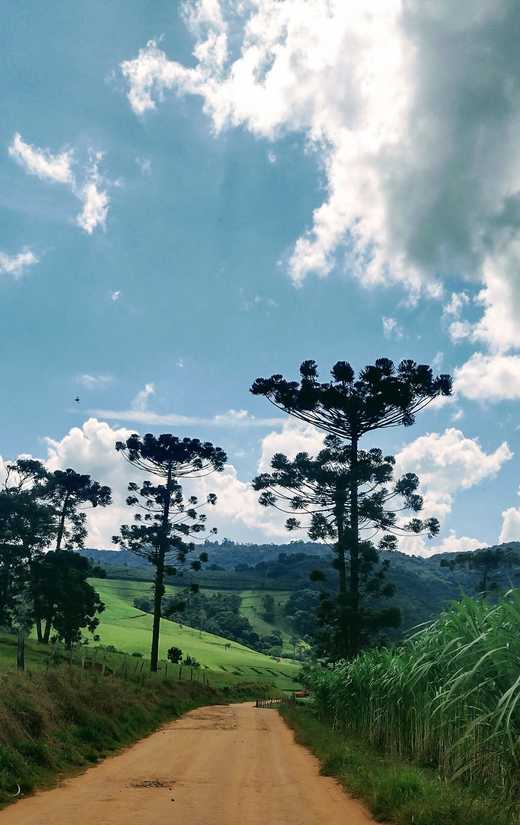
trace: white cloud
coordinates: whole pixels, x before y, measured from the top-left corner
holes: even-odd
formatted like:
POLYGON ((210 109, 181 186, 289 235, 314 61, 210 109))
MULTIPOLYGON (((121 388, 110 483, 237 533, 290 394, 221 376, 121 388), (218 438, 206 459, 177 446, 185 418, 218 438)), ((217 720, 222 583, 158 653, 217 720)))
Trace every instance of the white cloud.
POLYGON ((90 150, 88 164, 74 174, 72 167, 74 156, 71 149, 54 155, 47 149, 38 149, 24 142, 19 133, 16 133, 8 149, 9 153, 29 174, 33 174, 42 179, 64 184, 82 202, 82 209, 76 217, 76 224, 89 235, 98 227, 105 229, 109 205, 109 197, 106 190, 101 188, 106 182, 99 173, 99 165, 103 157, 103 153, 90 150))
POLYGON ((106 423, 90 418, 80 427, 74 427, 61 440, 45 439, 48 450, 46 465, 52 470, 71 467, 80 472, 90 474, 93 479, 110 486, 113 494, 113 504, 105 509, 100 507, 87 511, 89 532, 87 546, 110 548, 115 546, 111 543, 112 536, 118 532, 120 524, 130 520, 131 512, 125 503, 128 483, 136 478, 137 474, 130 466, 115 450, 115 441, 127 439, 132 431, 124 428, 113 429, 106 423))
MULTIPOLYGON (((295 242, 289 261, 291 278, 299 284, 312 272, 324 278, 336 264, 339 250, 347 250, 348 268, 366 284, 401 282, 414 296, 421 291, 440 297, 440 277, 456 273, 479 284, 483 316, 470 330, 473 337, 499 349, 520 345, 520 283, 517 276, 520 266, 520 145, 517 138, 520 121, 520 54, 510 33, 520 25, 520 6, 513 0, 484 0, 454 4, 448 0, 425 4, 424 0, 381 0, 374 5, 361 0, 251 0, 245 3, 194 0, 187 4, 186 18, 195 40, 193 65, 187 67, 170 58, 153 40, 120 67, 127 82, 129 103, 139 116, 156 108, 168 92, 199 97, 215 131, 243 127, 271 142, 286 133, 303 134, 315 152, 326 181, 326 200, 315 209, 309 229, 295 242)), ((457 325, 451 331, 458 339, 470 329, 457 325)))
POLYGON ((111 293, 111 299, 113 302, 117 302, 120 298, 122 293, 121 292, 120 290, 116 290, 111 293))
MULTIPOLYGON (((107 509, 97 508, 89 512, 89 546, 110 547, 112 535, 118 532, 120 524, 129 521, 132 512, 125 504, 128 482, 143 477, 117 454, 114 447, 116 441, 126 439, 133 431, 126 428, 114 428, 105 422, 90 417, 81 427, 74 427, 60 440, 45 438, 48 451, 46 462, 49 469, 72 467, 112 487, 114 504, 107 509)), ((431 434, 415 440, 398 454, 398 471, 416 470, 422 479, 428 514, 445 517, 451 509, 453 497, 458 490, 470 487, 496 474, 512 454, 504 443, 493 453, 486 454, 475 440, 466 438, 458 430, 447 430, 442 434, 431 434)), ((253 490, 249 481, 241 480, 233 464, 227 464, 224 471, 184 485, 186 494, 195 494, 203 498, 210 491, 218 495, 217 507, 208 511, 208 526, 217 526, 220 534, 252 541, 287 541, 289 536, 284 526, 286 516, 258 504, 258 494, 253 490)), ((271 457, 278 452, 284 452, 292 458, 302 450, 314 455, 322 445, 324 435, 307 425, 286 418, 281 431, 270 432, 260 440, 257 472, 269 470, 271 457)), ((434 547, 418 538, 412 538, 401 543, 402 551, 426 555, 433 551, 464 550, 485 546, 484 542, 465 536, 458 537, 452 532, 434 547)), ((512 514, 517 513, 517 522, 520 536, 520 509, 511 508, 512 514)), ((514 519, 508 516, 508 524, 513 525, 514 519)), ((0 479, 3 463, 0 456, 0 479)))
POLYGON ((258 418, 244 411, 229 410, 225 413, 215 415, 211 417, 189 416, 173 413, 158 413, 147 408, 143 409, 130 408, 118 410, 102 409, 89 409, 89 414, 108 420, 123 421, 152 426, 201 426, 229 428, 263 428, 282 425, 284 418, 258 418))
POLYGON ((395 339, 399 339, 403 337, 403 330, 401 326, 395 318, 391 317, 385 317, 385 315, 382 319, 383 331, 384 336, 389 339, 393 338, 395 339))
POLYGON ((152 383, 147 383, 143 389, 137 393, 131 403, 132 411, 143 412, 147 411, 149 400, 156 394, 155 385, 152 383))
POLYGON ((92 234, 95 228, 99 226, 104 229, 106 225, 109 203, 109 199, 106 192, 98 188, 97 182, 93 181, 89 181, 82 187, 80 197, 83 203, 83 207, 76 219, 77 224, 88 234, 92 234))
POLYGON ((287 419, 280 431, 274 431, 266 435, 262 440, 260 457, 258 467, 259 472, 269 471, 271 458, 277 453, 282 453, 292 459, 300 452, 306 452, 313 456, 323 447, 324 433, 305 423, 287 419))
MULTIPOLYGON (((107 423, 90 417, 81 427, 74 427, 60 440, 45 438, 48 450, 46 462, 50 469, 72 467, 80 472, 89 473, 95 479, 112 487, 114 504, 108 508, 96 508, 88 512, 89 530, 88 545, 111 548, 111 538, 118 530, 121 523, 128 522, 132 512, 125 503, 129 481, 142 477, 114 449, 116 440, 124 440, 134 431, 124 428, 113 428, 107 423)), ((193 494, 203 498, 210 492, 216 492, 218 499, 216 507, 208 509, 208 527, 218 527, 219 534, 254 541, 274 540, 287 541, 290 537, 284 526, 286 516, 258 503, 258 493, 253 490, 249 480, 241 481, 233 464, 227 464, 223 472, 183 484, 186 495, 193 494)), ((258 465, 259 472, 268 468, 271 457, 276 452, 282 451, 292 457, 303 449, 313 454, 322 445, 323 435, 309 427, 286 419, 282 432, 270 432, 261 440, 258 465)), ((2 461, 0 456, 0 479, 2 470, 2 461)))
MULTIPOLYGON (((107 508, 96 508, 88 512, 89 532, 88 545, 111 548, 111 536, 118 532, 120 524, 131 520, 132 510, 125 505, 128 481, 144 478, 143 474, 134 470, 114 449, 116 440, 125 440, 133 431, 123 428, 114 429, 107 423, 91 418, 80 427, 73 427, 62 440, 46 439, 48 450, 47 465, 52 469, 72 467, 78 471, 91 474, 93 478, 112 487, 114 505, 107 508)), ((286 540, 288 535, 283 525, 286 518, 258 504, 258 496, 249 483, 240 479, 234 466, 228 463, 222 473, 215 473, 198 481, 185 482, 183 486, 187 495, 196 494, 202 499, 210 492, 216 492, 218 499, 216 507, 208 509, 208 527, 216 526, 221 535, 229 535, 250 540, 286 540)))
POLYGON ((502 525, 499 539, 499 543, 514 541, 520 540, 520 508, 510 507, 502 512, 502 525))
POLYGON ((0 274, 4 274, 13 275, 16 279, 22 276, 26 268, 36 264, 40 261, 30 249, 25 249, 14 255, 10 255, 4 252, 0 251, 0 274))
POLYGON ((474 338, 474 325, 467 321, 461 320, 456 320, 449 325, 448 329, 450 337, 453 343, 459 343, 464 340, 474 338))
POLYGON ((19 133, 15 133, 8 150, 10 156, 14 158, 28 173, 43 179, 64 184, 73 184, 72 166, 73 158, 73 150, 65 150, 57 154, 53 154, 47 149, 40 149, 25 143, 19 133))
POLYGON ((451 293, 450 299, 443 308, 443 315, 460 318, 463 309, 467 306, 470 301, 470 295, 465 291, 456 293, 456 292, 451 293))
POLYGON ((444 537, 443 540, 432 549, 432 553, 453 552, 469 552, 489 546, 487 543, 475 538, 473 538, 466 536, 457 536, 454 530, 450 530, 448 536, 444 537))
POLYGON ((113 377, 109 375, 93 375, 85 373, 76 377, 76 382, 87 389, 95 389, 106 386, 113 382, 113 377))
POLYGON ((495 402, 506 400, 514 400, 520 398, 520 356, 514 355, 485 355, 481 353, 474 353, 467 362, 455 370, 454 377, 454 389, 457 394, 462 395, 471 400, 495 402))
MULTIPOLYGON (((92 415, 108 420, 132 422, 143 425, 162 426, 204 426, 230 428, 262 428, 273 426, 282 425, 286 419, 276 417, 268 418, 257 418, 244 409, 237 410, 231 409, 221 414, 217 414, 211 417, 189 416, 173 413, 157 413, 149 408, 149 402, 156 394, 155 383, 146 383, 143 389, 139 391, 131 402, 129 409, 112 410, 108 409, 94 409, 87 411, 92 415)), ((180 358, 176 366, 183 367, 185 362, 180 358)))
POLYGON ((96 227, 106 228, 106 223, 109 205, 109 198, 107 192, 100 188, 102 184, 102 179, 99 172, 99 165, 103 157, 103 152, 92 153, 84 184, 75 192, 84 206, 76 218, 76 223, 88 234, 92 234, 96 227))
MULTIPOLYGON (((454 497, 461 491, 472 487, 487 479, 495 477, 505 463, 514 456, 507 443, 503 442, 495 451, 487 453, 483 450, 478 440, 467 437, 457 428, 448 428, 442 433, 430 433, 420 437, 405 446, 396 456, 396 476, 410 471, 416 473, 420 480, 420 490, 424 500, 423 516, 439 518, 441 525, 452 511, 454 497)), ((401 548, 405 552, 426 553, 431 549, 421 537, 413 537, 401 541, 401 548)))

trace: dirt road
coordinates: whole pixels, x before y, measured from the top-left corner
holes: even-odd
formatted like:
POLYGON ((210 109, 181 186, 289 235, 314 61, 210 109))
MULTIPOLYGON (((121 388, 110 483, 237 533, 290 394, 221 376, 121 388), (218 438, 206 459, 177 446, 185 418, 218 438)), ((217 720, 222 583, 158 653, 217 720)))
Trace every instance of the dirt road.
POLYGON ((275 710, 256 710, 251 704, 199 708, 164 728, 122 753, 65 782, 59 787, 19 801, 0 813, 0 825, 340 825, 375 825, 358 803, 347 797, 334 780, 319 775, 317 762, 305 749, 294 743, 292 734, 275 710))

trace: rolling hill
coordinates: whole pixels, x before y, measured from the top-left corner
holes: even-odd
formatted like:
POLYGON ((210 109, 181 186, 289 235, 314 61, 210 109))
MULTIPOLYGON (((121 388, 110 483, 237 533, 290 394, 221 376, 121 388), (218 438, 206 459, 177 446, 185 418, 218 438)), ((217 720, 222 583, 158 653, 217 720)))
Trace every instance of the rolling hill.
MULTIPOLYGON (((269 681, 281 689, 292 689, 296 686, 299 666, 296 662, 283 659, 277 660, 267 655, 255 651, 236 642, 163 619, 161 625, 160 655, 164 660, 168 648, 175 646, 199 661, 202 666, 216 673, 224 673, 238 678, 242 681, 269 681)), ((133 607, 134 598, 147 594, 149 586, 144 582, 112 579, 91 579, 106 606, 98 631, 103 645, 109 645, 125 653, 137 653, 145 656, 149 653, 152 623, 152 616, 133 607)), ((169 595, 174 592, 170 586, 169 595)))

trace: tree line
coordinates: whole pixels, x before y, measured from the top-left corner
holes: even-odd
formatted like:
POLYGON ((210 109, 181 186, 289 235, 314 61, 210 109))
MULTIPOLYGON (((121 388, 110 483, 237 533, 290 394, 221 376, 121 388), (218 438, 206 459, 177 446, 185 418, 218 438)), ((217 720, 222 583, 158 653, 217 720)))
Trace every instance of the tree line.
MULTIPOLYGON (((439 531, 437 519, 419 517, 424 502, 418 492, 419 480, 412 472, 395 478, 395 458, 373 445, 364 449, 363 440, 384 428, 413 425, 416 415, 437 397, 451 394, 451 379, 448 375, 434 376, 430 367, 407 359, 397 365, 382 357, 356 374, 348 362, 336 362, 327 381, 320 381, 315 361, 303 361, 298 380, 289 380, 278 374, 256 380, 250 390, 290 415, 325 432, 323 446, 314 457, 302 451, 292 459, 282 454, 273 455, 270 470, 255 477, 252 482, 262 505, 285 513, 287 531, 304 530, 311 540, 328 543, 333 554, 334 580, 323 583, 314 619, 322 629, 321 644, 329 658, 352 658, 382 628, 398 622, 395 610, 372 606, 394 591, 386 576, 388 563, 380 563, 379 550, 396 548, 399 536, 424 534, 431 537, 439 531)), ((21 641, 34 625, 38 642, 47 645, 52 637, 69 647, 81 641, 84 628, 95 634, 104 605, 87 579, 95 573, 89 561, 73 551, 82 548, 87 534, 87 509, 111 505, 111 488, 71 469, 50 471, 40 461, 21 458, 9 465, 0 495, 0 625, 15 630, 21 641)), ((199 543, 207 531, 207 508, 216 506, 217 496, 212 492, 203 499, 184 495, 183 482, 223 471, 227 459, 225 451, 209 442, 162 433, 131 436, 115 444, 115 450, 142 476, 129 484, 126 503, 134 513, 130 523, 122 525, 112 541, 149 561, 154 567, 152 606, 153 618, 150 663, 152 671, 158 670, 160 622, 164 607, 165 577, 180 574, 188 567, 196 571, 209 559, 199 543)))

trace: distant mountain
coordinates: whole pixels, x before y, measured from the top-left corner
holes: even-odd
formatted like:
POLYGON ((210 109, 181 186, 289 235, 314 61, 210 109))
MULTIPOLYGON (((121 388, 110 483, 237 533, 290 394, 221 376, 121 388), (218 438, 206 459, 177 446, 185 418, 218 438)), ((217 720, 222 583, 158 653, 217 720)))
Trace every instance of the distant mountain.
MULTIPOLYGON (((293 542, 289 544, 251 545, 226 541, 222 543, 207 542, 202 548, 208 553, 209 561, 202 573, 187 573, 183 579, 175 578, 169 581, 180 585, 189 583, 192 578, 205 588, 212 589, 259 590, 297 590, 314 587, 309 580, 312 570, 321 569, 332 582, 335 574, 330 565, 330 551, 325 545, 308 542, 293 542)), ((384 603, 399 606, 402 616, 401 633, 433 618, 452 601, 464 595, 476 595, 483 573, 471 565, 478 551, 464 553, 464 564, 450 565, 460 553, 444 553, 425 558, 387 551, 381 556, 391 562, 388 577, 396 586, 396 596, 384 603)), ((151 580, 153 572, 151 565, 128 551, 85 549, 82 553, 106 569, 107 577, 151 580)), ((491 582, 497 593, 520 585, 520 542, 511 542, 493 547, 503 559, 491 573, 491 582)))

